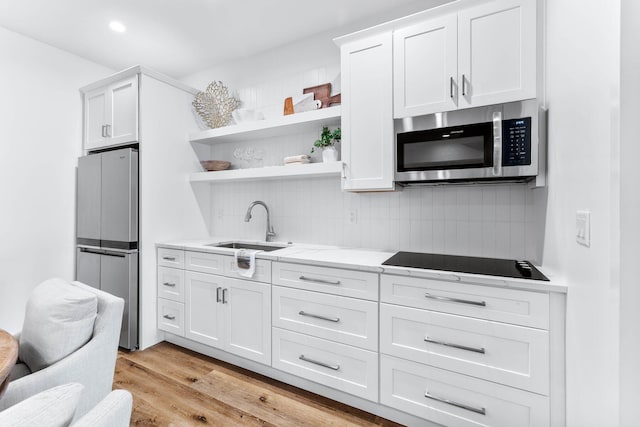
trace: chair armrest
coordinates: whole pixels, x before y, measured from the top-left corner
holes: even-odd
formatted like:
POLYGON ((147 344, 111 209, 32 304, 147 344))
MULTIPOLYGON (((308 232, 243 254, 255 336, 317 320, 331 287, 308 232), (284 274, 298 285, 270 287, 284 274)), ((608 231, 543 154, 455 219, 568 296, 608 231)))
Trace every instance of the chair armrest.
POLYGON ((125 390, 114 390, 97 405, 77 422, 72 425, 72 427, 129 427, 132 409, 132 397, 131 393, 125 390))

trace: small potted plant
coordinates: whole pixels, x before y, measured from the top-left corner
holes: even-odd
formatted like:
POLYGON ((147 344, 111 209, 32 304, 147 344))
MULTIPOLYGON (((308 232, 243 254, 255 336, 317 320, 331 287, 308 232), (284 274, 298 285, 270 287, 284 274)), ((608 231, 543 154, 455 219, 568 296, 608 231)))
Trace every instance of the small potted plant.
POLYGON ((323 162, 338 161, 338 153, 335 147, 335 144, 341 142, 341 128, 337 128, 331 132, 327 126, 323 126, 321 134, 319 139, 314 142, 314 146, 311 150, 311 153, 314 153, 316 149, 322 149, 322 154, 323 162))

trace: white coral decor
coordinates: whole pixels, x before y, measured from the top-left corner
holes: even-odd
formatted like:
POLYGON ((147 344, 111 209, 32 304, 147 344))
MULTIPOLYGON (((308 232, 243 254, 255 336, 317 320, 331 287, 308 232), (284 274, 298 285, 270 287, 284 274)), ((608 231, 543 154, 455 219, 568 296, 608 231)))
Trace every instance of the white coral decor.
POLYGON ((221 81, 215 81, 210 83, 205 91, 197 94, 192 104, 198 113, 210 128, 216 128, 228 125, 232 118, 232 112, 241 105, 241 101, 229 95, 228 89, 221 81))

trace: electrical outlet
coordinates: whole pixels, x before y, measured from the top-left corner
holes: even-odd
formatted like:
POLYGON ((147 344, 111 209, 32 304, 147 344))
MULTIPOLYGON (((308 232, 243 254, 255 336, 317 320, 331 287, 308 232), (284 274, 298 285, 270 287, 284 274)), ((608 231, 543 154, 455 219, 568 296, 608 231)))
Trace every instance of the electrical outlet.
POLYGON ((357 209, 351 209, 349 212, 349 222, 352 224, 356 224, 358 219, 358 213, 357 209))
POLYGON ((584 246, 590 247, 590 211, 576 211, 576 242, 584 246))

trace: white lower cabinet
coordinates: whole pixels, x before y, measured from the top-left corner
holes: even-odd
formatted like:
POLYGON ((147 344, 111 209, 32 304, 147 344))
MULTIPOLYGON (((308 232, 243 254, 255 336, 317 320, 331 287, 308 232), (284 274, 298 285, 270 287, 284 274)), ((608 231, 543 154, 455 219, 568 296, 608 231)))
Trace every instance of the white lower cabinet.
POLYGON ((273 328, 273 351, 272 364, 275 368, 372 401, 378 401, 378 353, 335 342, 277 328, 273 328))
POLYGON ((378 351, 378 303, 374 302, 277 286, 273 286, 273 316, 272 323, 274 327, 279 327, 374 351, 378 351))
POLYGON ((418 361, 437 367, 516 387, 543 394, 549 394, 549 336, 548 331, 436 312, 381 303, 380 308, 380 330, 381 340, 380 351, 387 354, 418 361))
POLYGON ((185 307, 186 311, 185 336, 190 339, 265 364, 269 364, 271 355, 270 323, 271 317, 271 285, 252 281, 235 279, 211 274, 187 271, 185 275, 185 307))
POLYGON ((410 425, 432 422, 446 426, 539 427, 564 427, 564 296, 535 288, 518 289, 500 278, 493 287, 486 277, 447 275, 431 278, 258 259, 255 274, 250 278, 241 278, 230 255, 158 247, 158 329, 186 338, 178 343, 194 344, 198 352, 201 344, 223 351, 243 365, 242 358, 268 365, 261 368, 278 379, 285 372, 294 384, 322 394, 327 387, 345 393, 342 402, 371 410, 371 404, 383 414, 395 411, 402 423, 410 425), (359 406, 356 397, 370 401, 359 406))
POLYGON ((380 388, 380 399, 381 403, 446 426, 455 427, 485 426, 500 427, 545 427, 549 425, 549 402, 547 397, 532 393, 426 365, 382 354, 380 358, 381 367, 380 388))
POLYGON ((158 329, 166 331, 183 337, 185 332, 184 323, 184 304, 179 302, 158 298, 157 319, 158 329))

